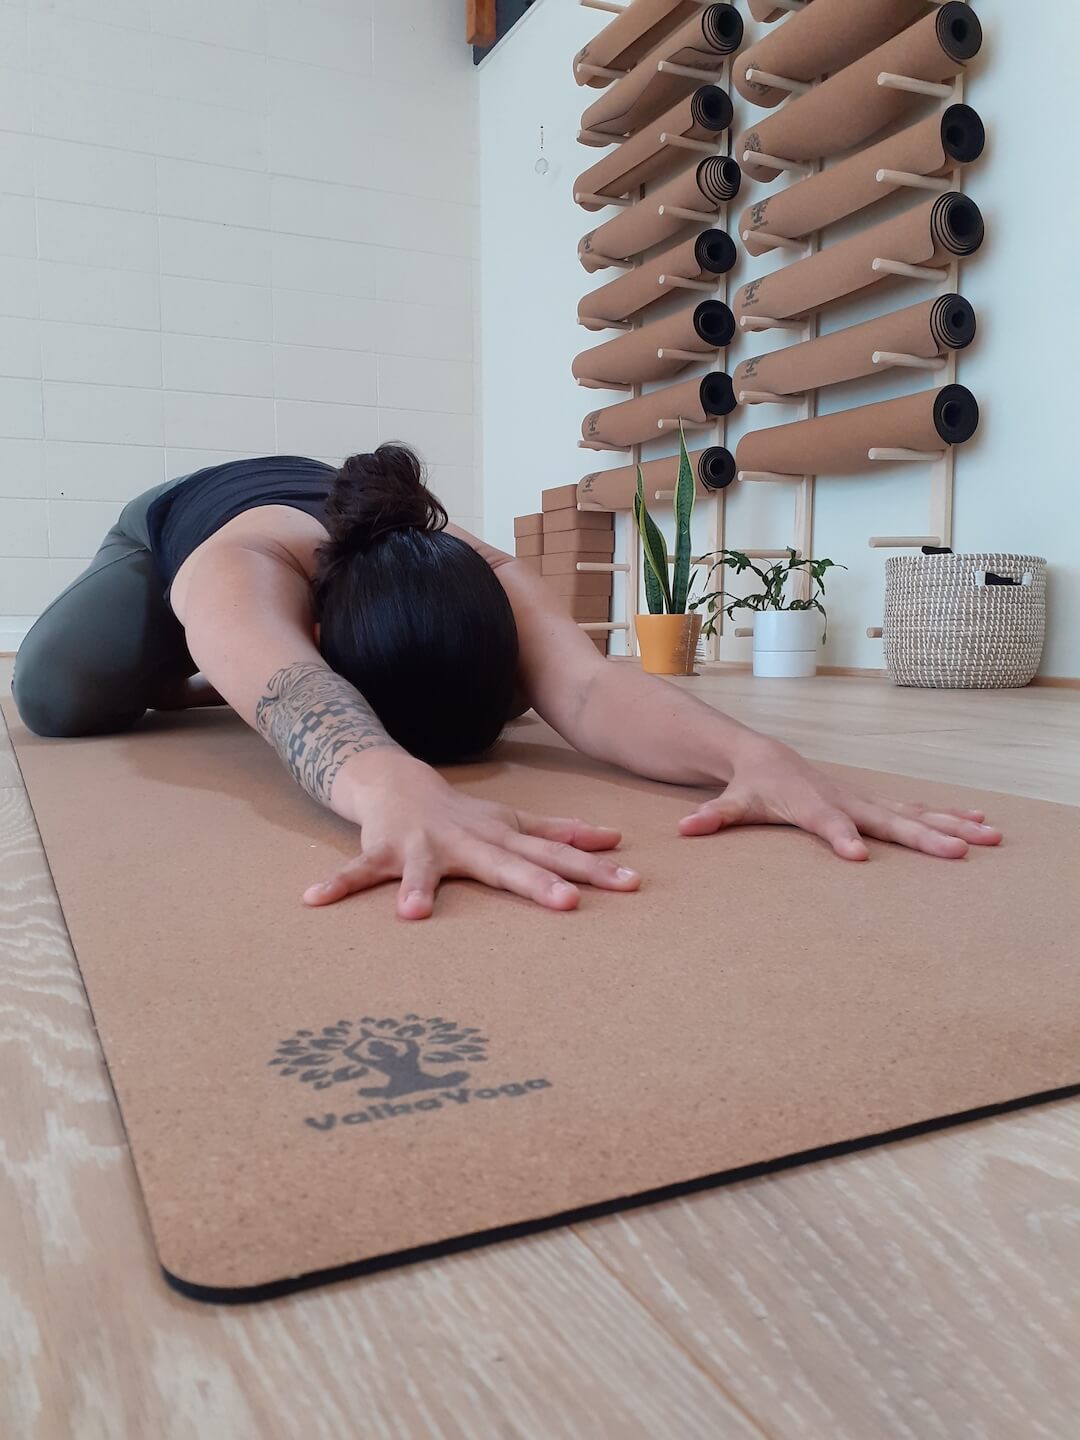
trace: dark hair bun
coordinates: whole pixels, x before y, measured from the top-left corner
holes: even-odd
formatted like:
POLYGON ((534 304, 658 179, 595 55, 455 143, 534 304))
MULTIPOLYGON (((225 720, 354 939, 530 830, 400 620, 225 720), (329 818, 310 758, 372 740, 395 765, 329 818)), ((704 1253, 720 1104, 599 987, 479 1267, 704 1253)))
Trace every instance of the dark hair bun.
POLYGON ((426 486, 423 468, 417 456, 406 446, 388 443, 380 446, 372 453, 354 455, 345 460, 335 478, 326 503, 325 517, 332 548, 340 554, 361 552, 369 549, 391 532, 410 531, 433 532, 444 528, 449 520, 444 507, 426 486))

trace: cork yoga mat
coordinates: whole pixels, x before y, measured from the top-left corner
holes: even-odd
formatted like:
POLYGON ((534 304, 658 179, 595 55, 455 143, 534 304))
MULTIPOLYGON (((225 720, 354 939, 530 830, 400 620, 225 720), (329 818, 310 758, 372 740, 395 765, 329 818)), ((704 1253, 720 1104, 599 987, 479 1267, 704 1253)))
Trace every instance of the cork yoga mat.
MULTIPOLYGON (((619 511, 631 509, 636 491, 637 466, 629 465, 591 473, 583 477, 578 486, 578 504, 585 510, 619 511)), ((725 488, 734 480, 736 472, 734 457, 727 449, 716 445, 688 454, 696 478, 696 493, 700 499, 725 488)), ((641 466, 644 496, 647 502, 653 503, 660 494, 672 498, 678 472, 679 456, 675 455, 645 462, 641 466)))
POLYGON ((581 67, 586 64, 592 67, 628 71, 654 47, 668 31, 692 17, 700 8, 700 0, 631 0, 622 13, 612 20, 574 57, 573 70, 577 84, 601 89, 611 83, 610 77, 587 74, 581 67))
POLYGON ((704 85, 678 103, 579 175, 574 185, 574 198, 583 209, 594 211, 603 208, 604 199, 587 197, 620 197, 660 175, 684 164, 688 152, 683 148, 670 145, 665 137, 671 136, 710 142, 731 123, 732 105, 726 91, 716 85, 704 85))
POLYGON ((899 188, 896 181, 877 178, 879 171, 907 172, 922 176, 940 176, 976 160, 982 153, 986 134, 978 113, 968 105, 955 104, 795 184, 750 205, 739 218, 738 230, 749 254, 759 255, 776 248, 772 236, 800 240, 873 204, 899 188))
POLYGON ((943 446, 967 442, 978 427, 979 411, 974 395, 962 385, 949 386, 748 433, 741 438, 736 449, 738 472, 763 472, 797 476, 864 473, 874 467, 868 453, 871 448, 898 448, 924 452, 931 458, 942 453, 943 446))
POLYGON ((732 339, 735 329, 734 317, 726 303, 706 299, 697 305, 692 304, 668 316, 579 354, 571 364, 575 378, 601 383, 638 384, 670 378, 691 365, 709 360, 732 339), (683 352, 673 356, 672 350, 683 352), (687 360, 688 353, 696 358, 687 360))
MULTIPOLYGON (((771 23, 784 18, 790 13, 786 6, 776 6, 772 0, 749 0, 749 10, 752 17, 759 22, 771 23)), ((808 5, 812 0, 807 0, 808 5)))
POLYGON ((268 746, 225 711, 153 719, 123 738, 43 742, 14 727, 15 743, 113 1082, 162 1267, 176 1286, 203 1299, 247 1300, 480 1238, 488 1239, 789 1159, 800 1159, 984 1110, 1080 1089, 1080 890, 1080 826, 1075 809, 853 771, 859 784, 896 796, 984 806, 1008 836, 1003 847, 949 863, 872 843, 869 864, 844 864, 809 836, 763 827, 693 841, 676 835, 677 820, 707 794, 625 778, 568 752, 538 723, 522 723, 489 763, 450 773, 467 792, 541 813, 563 810, 622 828, 622 857, 645 877, 638 895, 585 892, 578 912, 555 914, 466 882, 448 884, 429 923, 396 922, 389 889, 316 911, 299 903, 305 885, 357 851, 357 831, 320 809, 286 779, 268 746))
POLYGON ((802 11, 743 51, 733 69, 733 83, 743 97, 761 107, 776 107, 792 92, 747 78, 747 70, 751 68, 806 84, 841 69, 901 31, 925 11, 926 0, 816 0, 813 5, 802 11))
MULTIPOLYGON (((710 372, 703 377, 691 379, 612 406, 590 412, 582 421, 582 436, 586 444, 612 445, 621 448, 658 438, 663 422, 682 421, 699 424, 730 413, 736 404, 730 377, 722 372, 710 372)), ((678 429, 673 424, 663 428, 678 429)))
POLYGON ((948 192, 881 223, 740 287, 731 303, 736 319, 748 316, 784 319, 811 314, 866 288, 896 280, 887 270, 874 269, 875 260, 882 259, 923 266, 946 267, 955 258, 970 255, 980 248, 985 233, 981 213, 974 201, 958 192, 948 192))
POLYGON ((739 402, 746 391, 778 395, 796 395, 852 380, 880 371, 886 365, 874 363, 874 353, 912 355, 929 360, 970 344, 976 332, 976 316, 970 303, 959 294, 946 294, 820 337, 748 359, 737 366, 731 379, 739 402))
POLYGON ((685 216, 673 213, 673 208, 696 211, 703 224, 716 214, 720 206, 738 195, 741 182, 741 169, 730 157, 710 156, 682 172, 641 200, 584 236, 578 245, 580 263, 590 273, 605 267, 613 261, 628 259, 683 230, 687 222, 685 216))
POLYGON ((730 54, 740 46, 743 34, 743 22, 737 10, 727 3, 707 5, 654 49, 627 75, 613 84, 582 113, 582 143, 609 144, 612 139, 631 135, 642 126, 667 110, 694 88, 695 80, 658 67, 675 64, 701 70, 720 71, 730 54), (600 137, 594 141, 587 138, 590 131, 600 137))
POLYGON ((626 320, 679 288, 670 284, 672 279, 711 280, 734 267, 737 256, 736 245, 725 230, 709 229, 671 248, 584 296, 578 304, 578 318, 586 328, 606 328, 608 323, 626 320))
POLYGON ((951 80, 979 51, 982 41, 981 26, 972 9, 960 0, 948 0, 934 12, 741 133, 733 148, 749 177, 764 182, 775 178, 781 171, 746 154, 753 151, 793 161, 808 161, 839 155, 896 122, 925 100, 923 96, 877 84, 879 73, 887 72, 932 82, 951 80))

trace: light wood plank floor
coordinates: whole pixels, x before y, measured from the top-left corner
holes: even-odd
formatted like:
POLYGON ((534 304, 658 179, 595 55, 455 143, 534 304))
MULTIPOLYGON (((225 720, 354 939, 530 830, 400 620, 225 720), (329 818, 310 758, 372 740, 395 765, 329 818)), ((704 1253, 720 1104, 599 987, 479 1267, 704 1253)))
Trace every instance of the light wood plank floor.
MULTIPOLYGON (((458 1256, 257 1306, 220 1310, 180 1299, 160 1281, 128 1156, 59 908, 17 770, 0 735, 0 1433, 8 1440, 347 1440, 598 1440, 750 1440, 1075 1440, 1080 1420, 1080 1102, 1064 1102, 458 1256)), ((687 682, 713 703, 824 758, 1080 804, 1080 695, 1046 689, 982 694, 897 691, 876 678, 762 683, 734 672, 687 682)))

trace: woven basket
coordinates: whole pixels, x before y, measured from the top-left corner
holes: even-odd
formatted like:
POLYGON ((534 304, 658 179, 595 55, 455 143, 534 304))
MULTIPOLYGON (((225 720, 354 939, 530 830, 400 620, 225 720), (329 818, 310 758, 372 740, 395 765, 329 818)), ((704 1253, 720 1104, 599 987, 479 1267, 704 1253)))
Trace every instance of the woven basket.
POLYGON ((883 639, 887 668, 895 685, 931 688, 1013 688, 1030 684, 1040 664, 1044 640, 1046 561, 1040 557, 1006 554, 892 556, 886 563, 886 591, 883 639), (977 575, 986 571, 1025 582, 1016 586, 978 584, 977 575))

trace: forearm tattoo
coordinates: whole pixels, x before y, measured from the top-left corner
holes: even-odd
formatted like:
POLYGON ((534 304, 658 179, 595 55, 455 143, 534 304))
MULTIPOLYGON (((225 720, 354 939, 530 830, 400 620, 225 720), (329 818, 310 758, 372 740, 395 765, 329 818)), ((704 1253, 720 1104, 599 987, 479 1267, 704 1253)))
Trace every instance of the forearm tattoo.
POLYGON ((298 783, 317 800, 329 805, 336 776, 348 759, 370 748, 396 746, 367 702, 355 688, 326 666, 302 662, 280 668, 271 678, 255 710, 256 729, 272 744, 298 783))

